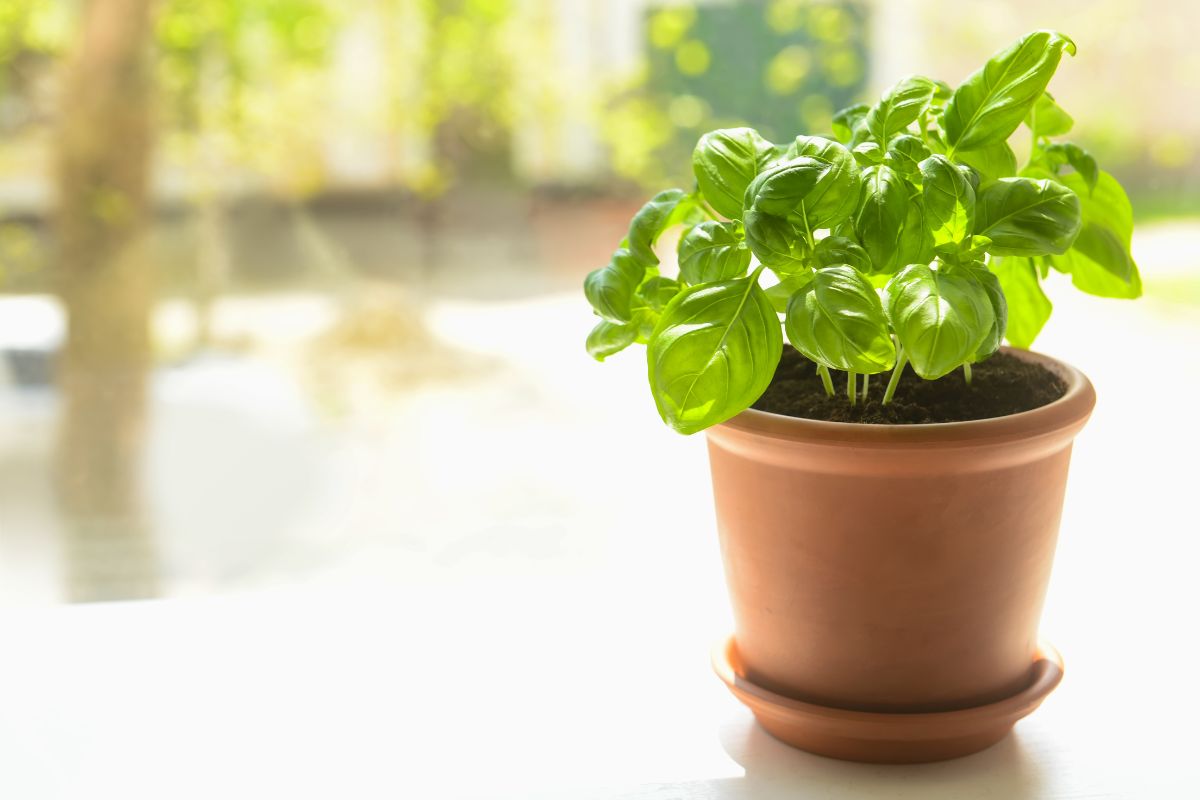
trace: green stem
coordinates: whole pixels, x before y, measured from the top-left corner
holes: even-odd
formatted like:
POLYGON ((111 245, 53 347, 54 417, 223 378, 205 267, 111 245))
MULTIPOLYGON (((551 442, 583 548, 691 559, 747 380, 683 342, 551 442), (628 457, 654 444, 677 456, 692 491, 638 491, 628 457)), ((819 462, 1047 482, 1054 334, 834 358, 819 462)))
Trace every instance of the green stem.
POLYGON ((963 366, 964 376, 967 386, 970 386, 972 382, 972 371, 970 363, 964 363, 963 366))
POLYGON ((861 393, 861 401, 864 405, 868 399, 870 374, 864 374, 861 393))
POLYGON ((817 373, 821 378, 825 391, 828 396, 833 396, 835 392, 831 377, 827 367, 823 364, 817 364, 817 373))
POLYGON ((896 365, 893 371, 885 391, 882 402, 885 405, 889 404, 893 398, 901 377, 903 370, 907 363, 908 359, 902 348, 899 348, 896 365))
POLYGON ((851 406, 855 406, 857 397, 856 386, 856 373, 850 370, 847 374, 847 395, 851 406))
POLYGON ((807 244, 810 251, 815 247, 815 243, 814 243, 811 229, 808 221, 805 207, 801 203, 800 208, 802 219, 804 223, 807 244))

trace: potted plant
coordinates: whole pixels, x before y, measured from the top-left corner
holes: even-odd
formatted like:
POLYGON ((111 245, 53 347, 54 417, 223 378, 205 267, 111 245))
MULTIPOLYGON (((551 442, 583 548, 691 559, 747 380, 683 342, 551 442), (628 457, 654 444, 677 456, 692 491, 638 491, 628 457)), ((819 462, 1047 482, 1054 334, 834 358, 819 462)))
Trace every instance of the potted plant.
POLYGON ((600 319, 586 343, 599 361, 634 343, 646 344, 651 392, 663 421, 684 435, 707 430, 718 526, 735 621, 734 635, 713 652, 716 671, 770 733, 794 745, 829 756, 868 761, 928 761, 968 754, 996 742, 1059 682, 1062 662, 1036 635, 1052 561, 1072 440, 1089 416, 1095 397, 1087 378, 1066 364, 1027 350, 1051 313, 1039 283, 1051 269, 1068 274, 1076 287, 1101 296, 1136 298, 1142 287, 1130 252, 1131 210, 1123 189, 1081 146, 1061 140, 1073 121, 1045 89, 1064 52, 1074 55, 1073 41, 1060 33, 1037 30, 996 55, 957 88, 921 76, 904 77, 874 104, 846 108, 833 117, 832 137, 804 136, 776 145, 749 128, 715 130, 702 136, 693 154, 696 188, 661 191, 638 212, 609 264, 586 277, 585 294, 600 319), (676 278, 661 274, 654 246, 664 230, 681 224, 676 278), (1022 160, 1007 142, 1022 127, 1022 160))

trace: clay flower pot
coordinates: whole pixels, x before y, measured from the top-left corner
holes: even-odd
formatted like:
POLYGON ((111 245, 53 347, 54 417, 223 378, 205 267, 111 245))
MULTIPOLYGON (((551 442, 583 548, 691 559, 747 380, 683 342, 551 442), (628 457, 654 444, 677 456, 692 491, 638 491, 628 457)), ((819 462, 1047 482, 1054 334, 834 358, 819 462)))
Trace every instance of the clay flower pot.
POLYGON ((1005 417, 955 423, 895 426, 822 422, 749 410, 707 431, 721 547, 736 626, 733 639, 713 651, 717 672, 771 734, 807 751, 845 759, 886 762, 930 761, 969 754, 997 742, 1056 685, 1062 673, 1057 653, 1038 641, 1038 623, 1053 560, 1073 438, 1084 425, 1095 402, 1094 388, 1080 371, 1045 356, 1012 349, 1011 354, 1037 362, 1066 380, 1065 396, 1045 406, 1005 417))

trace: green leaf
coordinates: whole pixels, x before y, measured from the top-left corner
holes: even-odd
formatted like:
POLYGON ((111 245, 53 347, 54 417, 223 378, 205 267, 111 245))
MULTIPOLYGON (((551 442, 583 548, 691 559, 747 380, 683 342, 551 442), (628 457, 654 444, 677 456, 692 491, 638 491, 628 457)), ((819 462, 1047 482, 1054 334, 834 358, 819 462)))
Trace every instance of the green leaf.
POLYGON ((846 264, 865 274, 872 272, 872 265, 871 260, 865 249, 855 242, 847 237, 834 235, 826 237, 817 243, 811 256, 815 266, 822 267, 838 264, 846 264))
POLYGON ((835 136, 841 143, 845 144, 851 141, 855 127, 864 119, 870 107, 863 102, 840 110, 832 116, 832 130, 835 136))
POLYGON ((589 354, 598 361, 602 362, 608 357, 624 349, 636 341, 637 327, 634 323, 619 325, 603 319, 592 330, 589 334, 586 341, 586 347, 589 354))
POLYGON ((935 110, 943 108, 953 94, 953 89, 947 82, 937 79, 932 79, 935 89, 933 97, 930 103, 931 110, 935 110))
POLYGON ((658 193, 640 209, 631 221, 628 234, 629 250, 634 259, 644 266, 657 266, 659 260, 652 247, 662 232, 676 224, 698 222, 703 216, 693 197, 678 189, 670 189, 658 193))
POLYGON ((785 313, 791 297, 812 279, 812 271, 784 276, 778 283, 766 288, 764 292, 775 311, 780 314, 785 313))
POLYGON ((679 282, 673 279, 660 276, 655 276, 648 279, 638 288, 633 301, 634 306, 639 305, 638 300, 644 301, 644 305, 657 312, 661 312, 665 307, 683 288, 679 282))
POLYGON ((646 270, 625 248, 619 248, 614 254, 608 266, 588 273, 584 283, 585 296, 597 314, 613 322, 624 323, 631 321, 632 303, 634 292, 643 280, 646 270))
POLYGON ((873 375, 894 368, 896 355, 885 315, 876 290, 864 276, 848 265, 840 264, 814 270, 811 280, 792 296, 787 308, 786 327, 788 339, 804 355, 831 368, 873 375))
POLYGON ((926 213, 920 195, 910 198, 908 210, 896 249, 898 249, 890 272, 910 264, 927 264, 934 258, 934 240, 926 219, 926 213))
POLYGON ((692 287, 680 294, 665 310, 648 347, 649 382, 661 417, 674 429, 687 435, 727 420, 750 406, 768 387, 782 353, 782 336, 778 319, 766 295, 757 284, 756 276, 692 287))
POLYGON ((755 210, 781 217, 786 217, 797 211, 804 199, 815 190, 818 184, 829 171, 829 162, 806 156, 791 158, 774 166, 757 176, 747 188, 744 205, 747 210, 755 210))
POLYGON ((962 150, 955 153, 955 159, 971 167, 986 181, 993 181, 1003 177, 1009 177, 1017 175, 1017 159, 1011 147, 1005 142, 1001 141, 976 149, 962 150))
POLYGON ((718 130, 703 134, 693 153, 693 168, 701 194, 718 213, 730 219, 741 219, 743 210, 743 200, 747 186, 777 155, 774 145, 761 137, 754 129, 744 127, 718 130))
POLYGON ((738 223, 706 221, 692 227, 681 237, 678 248, 678 257, 681 277, 687 283, 692 285, 722 281, 740 277, 745 274, 751 259, 751 252, 742 235, 738 223))
POLYGON ((937 88, 932 80, 924 77, 913 75, 902 79, 884 94, 878 103, 870 109, 865 119, 866 127, 875 140, 885 146, 892 135, 902 132, 915 121, 928 106, 937 88))
POLYGON ((909 190, 902 178, 890 167, 883 165, 864 170, 862 201, 854 218, 854 228, 863 247, 871 259, 873 272, 894 272, 900 265, 899 261, 900 251, 897 244, 907 219, 909 210, 909 190))
POLYGON ((1036 268, 1032 259, 1009 257, 993 259, 990 266, 998 281, 1006 299, 1008 313, 1005 335, 1012 346, 1027 349, 1031 346, 1049 318, 1053 307, 1040 285, 1036 268))
POLYGON ((884 159, 885 153, 878 143, 871 141, 867 141, 855 146, 851 152, 856 161, 860 166, 867 167, 881 163, 884 159))
POLYGON ((993 312, 993 323, 972 358, 975 363, 985 360, 999 350, 1005 336, 1008 317, 1008 307, 1005 295, 997 277, 980 262, 964 269, 963 273, 975 280, 983 287, 991 304, 993 312))
POLYGON ((924 264, 907 266, 887 284, 887 313, 889 320, 915 371, 920 377, 930 380, 939 378, 972 359, 992 330, 995 318, 992 304, 987 292, 979 281, 970 276, 936 271, 924 264))
POLYGON ((851 215, 857 202, 860 185, 859 169, 852 154, 839 143, 819 137, 798 136, 787 149, 787 160, 778 163, 759 175, 747 190, 745 205, 780 216, 792 216, 805 220, 809 229, 832 228, 851 215))
POLYGON ((1007 49, 996 54, 978 71, 969 76, 955 91, 945 107, 941 123, 952 154, 962 150, 971 150, 1006 140, 1022 122, 1026 114, 1043 92, 1056 69, 1064 51, 1074 55, 1076 45, 1067 37, 1054 31, 1036 31, 1021 38, 1007 49))
POLYGON ((657 324, 660 314, 647 306, 643 306, 633 310, 631 325, 635 326, 636 334, 636 343, 647 344, 657 324))
POLYGON ((1081 290, 1097 296, 1126 299, 1138 298, 1142 292, 1140 273, 1130 251, 1133 224, 1132 209, 1124 190, 1111 174, 1101 171, 1094 189, 1089 194, 1084 178, 1078 173, 1068 174, 1057 179, 1078 196, 1082 206, 1082 228, 1071 249, 1064 254, 1053 256, 1053 266, 1071 275, 1072 283, 1081 290))
POLYGON ((1063 164, 1069 164, 1083 179, 1086 184, 1088 195, 1094 190, 1099 177, 1099 170, 1096 160, 1088 151, 1073 143, 1065 142, 1052 144, 1042 149, 1042 155, 1056 175, 1063 164))
POLYGON ((943 155, 932 155, 919 164, 923 182, 922 192, 927 223, 931 230, 935 245, 962 242, 970 236, 974 228, 975 206, 975 193, 971 185, 958 168, 943 155))
POLYGON ((1025 119, 1025 123, 1033 133, 1034 138, 1058 136, 1068 133, 1073 127, 1073 118, 1059 106, 1048 92, 1043 92, 1031 107, 1025 119))
POLYGON ((920 138, 907 134, 903 134, 896 137, 887 145, 886 163, 902 175, 906 177, 919 177, 919 163, 930 156, 931 151, 920 138))
POLYGON ((1081 228, 1080 197, 1060 183, 1049 180, 1033 180, 1026 178, 1002 178, 982 188, 977 196, 976 231, 992 240, 989 250, 993 255, 1030 256, 1065 253, 1074 241, 1081 228))
POLYGON ((1108 230, 1087 222, 1079 235, 1086 250, 1074 247, 1065 254, 1053 257, 1055 267, 1071 275, 1072 284, 1082 291, 1096 296, 1119 299, 1134 299, 1142 296, 1143 288, 1140 275, 1132 259, 1108 230), (1129 281, 1122 279, 1106 265, 1123 262, 1132 270, 1129 281))
POLYGON ((807 248, 802 235, 787 219, 751 209, 745 213, 744 221, 745 239, 751 250, 761 263, 781 275, 798 272, 806 269, 807 248))

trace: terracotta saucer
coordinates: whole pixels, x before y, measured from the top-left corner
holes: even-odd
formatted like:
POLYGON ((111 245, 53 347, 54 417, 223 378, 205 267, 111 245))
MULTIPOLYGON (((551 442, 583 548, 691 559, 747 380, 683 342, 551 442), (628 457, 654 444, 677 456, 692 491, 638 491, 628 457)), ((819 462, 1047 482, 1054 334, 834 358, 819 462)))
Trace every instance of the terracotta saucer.
POLYGON ((714 646, 712 658, 713 669, 739 701, 749 707, 762 727, 776 739, 809 752, 838 759, 878 763, 918 763, 956 758, 982 750, 1001 740, 1018 720, 1033 712, 1063 678, 1063 663, 1060 654, 1046 642, 1040 642, 1028 687, 1019 693, 990 704, 952 711, 925 713, 876 713, 825 707, 788 698, 751 683, 743 675, 734 639, 731 635, 714 646))

